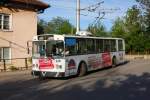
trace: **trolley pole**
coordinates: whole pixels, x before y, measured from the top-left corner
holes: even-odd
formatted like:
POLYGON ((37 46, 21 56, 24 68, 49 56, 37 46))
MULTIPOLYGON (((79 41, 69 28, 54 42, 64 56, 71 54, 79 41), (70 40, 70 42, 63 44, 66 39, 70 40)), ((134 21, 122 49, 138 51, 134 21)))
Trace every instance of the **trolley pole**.
POLYGON ((76 15, 76 29, 77 27, 76 32, 78 32, 80 31, 80 0, 77 0, 77 7, 76 12, 77 10, 76 15))

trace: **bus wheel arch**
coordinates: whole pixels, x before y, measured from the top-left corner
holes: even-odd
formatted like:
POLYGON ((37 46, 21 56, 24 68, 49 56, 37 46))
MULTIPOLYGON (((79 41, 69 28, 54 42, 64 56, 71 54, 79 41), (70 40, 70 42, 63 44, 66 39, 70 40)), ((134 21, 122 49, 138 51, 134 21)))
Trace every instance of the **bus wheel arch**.
POLYGON ((112 61, 112 67, 116 67, 117 65, 117 60, 116 56, 113 56, 112 61))
POLYGON ((79 77, 83 76, 87 74, 87 65, 85 61, 81 61, 79 64, 77 72, 77 74, 79 77))

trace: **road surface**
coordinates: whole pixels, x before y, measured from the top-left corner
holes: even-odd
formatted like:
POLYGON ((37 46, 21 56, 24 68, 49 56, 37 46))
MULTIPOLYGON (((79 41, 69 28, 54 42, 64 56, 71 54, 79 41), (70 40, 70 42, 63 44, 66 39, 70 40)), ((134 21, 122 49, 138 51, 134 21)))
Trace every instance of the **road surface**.
POLYGON ((98 71, 90 73, 87 75, 83 77, 75 77, 67 79, 52 79, 40 80, 37 78, 35 78, 30 75, 30 71, 12 72, 1 72, 0 75, 0 100, 149 100, 150 98, 150 60, 133 60, 126 64, 118 66, 118 67, 98 71))

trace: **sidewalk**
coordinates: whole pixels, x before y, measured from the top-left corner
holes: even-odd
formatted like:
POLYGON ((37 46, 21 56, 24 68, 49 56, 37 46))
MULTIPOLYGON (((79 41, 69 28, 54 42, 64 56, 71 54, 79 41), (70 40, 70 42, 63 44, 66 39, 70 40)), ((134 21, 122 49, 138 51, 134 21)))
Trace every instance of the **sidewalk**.
POLYGON ((5 76, 11 76, 16 75, 20 76, 18 75, 30 74, 31 73, 31 69, 27 69, 29 70, 23 70, 11 71, 4 72, 0 72, 0 77, 5 76))

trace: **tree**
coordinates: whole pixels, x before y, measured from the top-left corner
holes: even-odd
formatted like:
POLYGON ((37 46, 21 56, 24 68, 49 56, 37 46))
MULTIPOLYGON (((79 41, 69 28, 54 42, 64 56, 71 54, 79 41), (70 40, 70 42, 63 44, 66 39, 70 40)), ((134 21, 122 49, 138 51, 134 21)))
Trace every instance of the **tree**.
POLYGON ((41 19, 38 21, 37 28, 37 35, 44 34, 45 32, 45 27, 47 26, 47 22, 41 19))
POLYGON ((125 17, 121 19, 119 18, 116 20, 112 28, 112 36, 124 38, 126 42, 126 49, 128 53, 130 51, 135 52, 144 52, 145 47, 144 45, 145 41, 144 37, 145 38, 144 34, 143 34, 141 21, 143 17, 142 17, 140 9, 137 8, 137 6, 133 6, 132 8, 128 9, 128 10, 125 17))
POLYGON ((133 34, 133 33, 138 34, 142 31, 141 26, 141 17, 142 19, 140 9, 137 8, 137 6, 133 6, 130 10, 129 8, 125 17, 125 24, 127 31, 133 34))
POLYGON ((75 33, 75 29, 73 25, 71 24, 70 24, 68 20, 60 17, 55 17, 57 18, 53 18, 49 23, 48 21, 47 25, 45 29, 45 32, 51 34, 74 34, 75 33))
POLYGON ((114 21, 114 25, 113 25, 111 30, 112 30, 111 34, 114 38, 115 37, 125 38, 125 33, 126 35, 125 28, 124 20, 120 18, 117 18, 115 22, 114 21))
POLYGON ((145 37, 145 48, 147 52, 148 50, 150 54, 150 1, 148 0, 135 0, 138 2, 140 2, 138 3, 142 6, 139 8, 143 8, 141 9, 142 11, 143 16, 142 14, 143 18, 143 22, 142 20, 143 23, 142 24, 143 28, 142 26, 143 30, 143 33, 145 37))
POLYGON ((139 9, 138 10, 137 6, 133 6, 130 10, 129 8, 125 17, 125 25, 126 29, 125 27, 127 34, 126 38, 125 36, 127 45, 127 50, 131 50, 133 52, 140 52, 138 51, 144 52, 144 46, 143 46, 142 42, 144 42, 143 39, 143 37, 141 25, 140 22, 141 24, 140 20, 141 22, 141 13, 139 9), (143 49, 141 49, 142 47, 143 49))
POLYGON ((87 31, 91 32, 94 36, 108 36, 107 32, 106 31, 104 26, 99 22, 93 25, 89 25, 87 29, 87 31))

